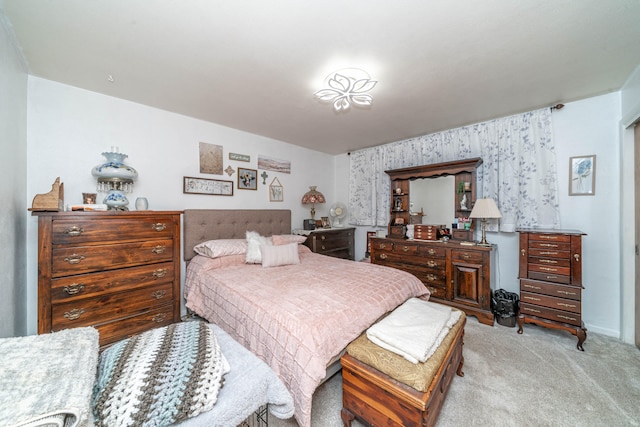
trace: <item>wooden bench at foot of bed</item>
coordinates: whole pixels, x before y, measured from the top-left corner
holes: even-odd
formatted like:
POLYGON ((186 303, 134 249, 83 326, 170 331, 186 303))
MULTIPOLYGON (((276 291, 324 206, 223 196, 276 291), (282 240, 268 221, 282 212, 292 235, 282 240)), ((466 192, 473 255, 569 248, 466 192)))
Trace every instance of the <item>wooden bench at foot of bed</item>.
POLYGON ((341 415, 345 427, 351 426, 351 422, 356 418, 372 426, 434 426, 454 375, 464 376, 462 370, 464 359, 462 355, 465 317, 460 319, 463 325, 457 331, 446 352, 443 361, 436 369, 435 374, 426 391, 422 392, 394 379, 348 354, 341 357, 343 381, 343 407, 341 415))

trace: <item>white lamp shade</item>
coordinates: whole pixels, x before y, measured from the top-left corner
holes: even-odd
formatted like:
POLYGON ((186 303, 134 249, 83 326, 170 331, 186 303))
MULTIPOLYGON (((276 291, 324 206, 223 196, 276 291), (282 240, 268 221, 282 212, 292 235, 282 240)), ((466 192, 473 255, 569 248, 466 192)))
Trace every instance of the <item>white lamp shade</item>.
POLYGON ((476 200, 469 218, 501 218, 502 216, 496 204, 493 199, 485 198, 476 200))

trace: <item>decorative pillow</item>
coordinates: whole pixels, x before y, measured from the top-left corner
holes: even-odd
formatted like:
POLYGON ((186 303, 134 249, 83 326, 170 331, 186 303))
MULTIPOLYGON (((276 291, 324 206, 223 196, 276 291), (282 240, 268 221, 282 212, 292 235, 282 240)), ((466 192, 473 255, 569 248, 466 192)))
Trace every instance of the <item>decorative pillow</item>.
POLYGON ((272 238, 273 245, 285 245, 291 243, 299 243, 301 244, 305 242, 308 236, 300 235, 273 235, 272 238))
POLYGON ((246 234, 247 249, 245 262, 247 263, 260 264, 262 261, 262 256, 260 248, 261 245, 272 245, 272 241, 270 237, 266 237, 262 236, 257 232, 253 231, 247 231, 246 234))
POLYGON ((198 254, 212 258, 222 257, 224 256, 245 254, 247 250, 247 243, 245 239, 219 239, 215 240, 210 240, 197 245, 192 249, 198 254))
POLYGON ((272 246, 268 245, 261 245, 260 249, 262 253, 262 267, 272 267, 285 265, 298 264, 300 263, 298 252, 298 243, 291 243, 284 245, 276 245, 272 246))
POLYGON ((181 422, 213 408, 223 381, 223 377, 229 368, 223 357, 212 329, 204 322, 193 321, 173 324, 165 327, 150 330, 119 342, 105 349, 100 357, 93 397, 94 418, 96 426, 136 426, 167 425, 181 422))

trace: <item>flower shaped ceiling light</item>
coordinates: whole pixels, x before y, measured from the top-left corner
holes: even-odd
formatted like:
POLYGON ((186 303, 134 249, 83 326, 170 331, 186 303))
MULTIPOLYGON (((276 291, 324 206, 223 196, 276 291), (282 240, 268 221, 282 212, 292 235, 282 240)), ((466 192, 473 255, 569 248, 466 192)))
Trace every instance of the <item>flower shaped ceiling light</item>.
POLYGON ((371 79, 367 73, 360 69, 352 68, 335 71, 324 80, 329 88, 320 89, 313 94, 320 101, 333 103, 333 107, 336 112, 347 111, 351 105, 362 107, 367 107, 371 106, 373 98, 368 92, 376 86, 377 81, 371 79))

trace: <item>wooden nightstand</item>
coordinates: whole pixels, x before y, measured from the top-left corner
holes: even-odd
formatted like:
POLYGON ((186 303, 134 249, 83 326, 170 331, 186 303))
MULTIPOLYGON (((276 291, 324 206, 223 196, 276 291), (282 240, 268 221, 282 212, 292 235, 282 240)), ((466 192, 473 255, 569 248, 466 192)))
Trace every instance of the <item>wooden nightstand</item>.
POLYGON ((355 260, 355 228, 351 227, 348 228, 319 229, 302 233, 303 235, 308 233, 308 237, 304 244, 310 248, 313 252, 334 257, 352 260, 355 260))
POLYGON ((100 346, 106 345, 146 330, 180 321, 180 211, 141 211, 127 212, 108 211, 104 212, 37 212, 38 220, 38 334, 74 327, 93 326, 100 331, 100 346))

